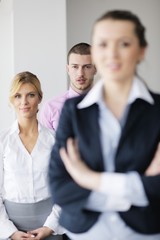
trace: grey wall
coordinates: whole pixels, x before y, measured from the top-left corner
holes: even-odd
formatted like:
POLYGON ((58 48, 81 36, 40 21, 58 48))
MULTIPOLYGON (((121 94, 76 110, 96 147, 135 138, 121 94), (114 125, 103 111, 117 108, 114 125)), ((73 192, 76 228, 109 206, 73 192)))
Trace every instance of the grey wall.
POLYGON ((90 42, 90 35, 92 26, 95 20, 102 14, 108 10, 113 9, 127 9, 132 11, 138 15, 147 29, 147 38, 149 45, 146 57, 144 61, 141 65, 139 70, 139 74, 143 77, 152 90, 160 92, 160 25, 159 27, 160 19, 160 0, 98 0, 67 0, 67 47, 68 49, 74 44, 81 41, 85 41, 90 42))
POLYGON ((146 59, 139 70, 141 75, 145 78, 149 86, 154 90, 160 92, 160 86, 159 82, 160 74, 159 60, 160 52, 160 29, 159 25, 160 21, 160 0, 69 0, 1 0, 0 3, 0 76, 0 112, 1 116, 0 125, 0 130, 9 126, 13 121, 15 117, 13 112, 9 106, 8 97, 10 83, 12 78, 17 72, 27 70, 34 72, 40 78, 44 94, 44 101, 59 94, 67 89, 66 58, 67 52, 72 45, 82 41, 90 42, 90 35, 92 26, 95 20, 103 13, 107 10, 116 8, 121 9, 128 9, 133 11, 139 15, 144 24, 147 28, 147 37, 149 44, 146 59))

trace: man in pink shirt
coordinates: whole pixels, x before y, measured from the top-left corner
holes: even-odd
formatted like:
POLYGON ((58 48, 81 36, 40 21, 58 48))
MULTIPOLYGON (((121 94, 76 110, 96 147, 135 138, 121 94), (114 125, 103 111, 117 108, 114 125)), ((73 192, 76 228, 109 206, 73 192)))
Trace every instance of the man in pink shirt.
POLYGON ((94 76, 96 74, 96 70, 95 67, 92 62, 91 55, 91 47, 89 44, 85 43, 79 43, 75 45, 69 50, 67 57, 67 72, 69 76, 70 80, 70 86, 68 90, 62 95, 57 97, 55 97, 45 102, 40 112, 40 121, 45 127, 56 130, 58 125, 59 118, 61 111, 61 110, 66 99, 84 94, 90 90, 93 84, 94 76))

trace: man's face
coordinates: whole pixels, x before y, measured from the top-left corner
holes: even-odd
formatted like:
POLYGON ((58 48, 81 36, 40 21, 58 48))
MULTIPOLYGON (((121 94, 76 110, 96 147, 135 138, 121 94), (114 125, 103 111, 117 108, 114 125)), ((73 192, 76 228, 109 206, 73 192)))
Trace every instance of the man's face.
POLYGON ((82 93, 90 89, 92 86, 93 81, 96 70, 93 64, 92 65, 91 55, 83 55, 72 53, 71 54, 69 58, 69 63, 67 66, 67 71, 70 78, 70 84, 73 89, 74 90, 79 93, 82 93))

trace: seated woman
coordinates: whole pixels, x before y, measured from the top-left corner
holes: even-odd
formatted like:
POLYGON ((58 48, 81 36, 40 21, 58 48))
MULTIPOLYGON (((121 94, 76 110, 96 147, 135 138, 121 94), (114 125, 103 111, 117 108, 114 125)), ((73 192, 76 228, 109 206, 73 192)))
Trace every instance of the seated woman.
POLYGON ((41 126, 37 119, 38 106, 41 101, 43 96, 39 79, 33 74, 29 72, 21 72, 16 75, 13 80, 10 91, 10 101, 14 108, 16 113, 17 119, 10 128, 0 133, 0 230, 0 239, 6 239, 10 238, 14 240, 31 239, 49 239, 58 240, 62 239, 62 236, 56 234, 63 234, 63 228, 58 225, 58 219, 60 208, 57 206, 52 206, 47 179, 47 174, 49 159, 51 148, 54 142, 54 133, 50 130, 41 126))

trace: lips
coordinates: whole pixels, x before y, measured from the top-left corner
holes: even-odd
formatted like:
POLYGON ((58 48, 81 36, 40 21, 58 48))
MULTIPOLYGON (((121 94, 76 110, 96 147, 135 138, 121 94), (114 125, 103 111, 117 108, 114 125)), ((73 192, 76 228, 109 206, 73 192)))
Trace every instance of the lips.
POLYGON ((83 84, 87 81, 84 79, 77 79, 77 81, 79 84, 83 84))
POLYGON ((107 65, 108 69, 113 70, 119 70, 120 68, 120 64, 112 63, 108 64, 107 65))
POLYGON ((29 111, 30 108, 20 108, 20 111, 25 111, 23 112, 29 111))

